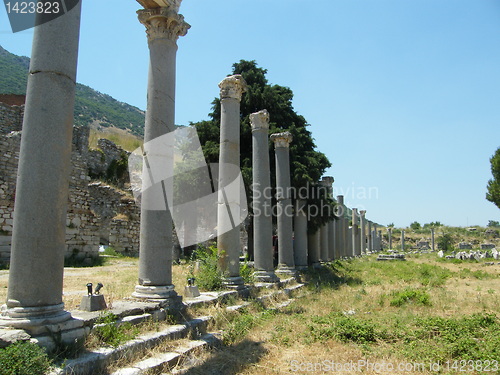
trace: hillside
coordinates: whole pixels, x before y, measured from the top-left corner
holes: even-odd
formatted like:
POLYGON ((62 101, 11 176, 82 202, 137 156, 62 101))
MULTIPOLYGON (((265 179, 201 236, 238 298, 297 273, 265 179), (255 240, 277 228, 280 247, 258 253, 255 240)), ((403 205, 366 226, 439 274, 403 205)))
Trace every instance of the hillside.
MULTIPOLYGON (((110 96, 99 92, 87 86, 78 83, 76 87, 75 116, 75 125, 90 125, 94 126, 99 125, 106 127, 113 126, 130 132, 139 136, 143 136, 144 119, 145 113, 138 108, 122 102, 118 101, 110 96)), ((22 95, 26 94, 27 77, 29 66, 29 58, 15 55, 9 52, 0 46, 0 94, 17 94, 22 95)))

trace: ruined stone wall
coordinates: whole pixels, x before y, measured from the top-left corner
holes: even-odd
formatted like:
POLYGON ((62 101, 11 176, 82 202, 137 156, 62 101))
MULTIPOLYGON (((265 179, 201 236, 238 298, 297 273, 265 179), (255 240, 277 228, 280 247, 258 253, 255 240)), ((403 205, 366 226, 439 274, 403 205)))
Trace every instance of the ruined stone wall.
MULTIPOLYGON (((98 159, 92 157, 88 149, 89 129, 84 127, 74 127, 73 135, 72 165, 70 179, 66 237, 67 250, 66 255, 82 259, 97 255, 100 243, 109 244, 117 250, 132 255, 137 255, 139 250, 139 211, 130 195, 126 192, 102 183, 92 183, 89 176, 88 163, 90 158, 94 168, 106 168, 112 161, 114 156, 121 157, 123 150, 108 141, 100 140, 99 145, 103 149, 97 153, 104 155, 98 159)), ((8 262, 10 258, 10 246, 14 213, 15 190, 20 147, 22 118, 24 106, 11 106, 0 102, 0 262, 8 262)))
POLYGON ((13 131, 20 131, 22 127, 22 123, 24 112, 24 105, 15 105, 11 106, 7 104, 0 102, 0 134, 7 134, 13 131))

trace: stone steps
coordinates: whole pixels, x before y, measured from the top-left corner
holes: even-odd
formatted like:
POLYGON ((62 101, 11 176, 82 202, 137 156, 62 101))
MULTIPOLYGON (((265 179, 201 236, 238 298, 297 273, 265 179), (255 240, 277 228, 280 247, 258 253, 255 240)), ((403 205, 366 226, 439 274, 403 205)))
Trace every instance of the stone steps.
MULTIPOLYGON (((65 360, 64 367, 56 369, 49 375, 91 375, 100 371, 119 359, 145 356, 156 347, 169 341, 190 338, 192 340, 167 353, 163 353, 155 357, 139 361, 130 366, 118 370, 114 375, 142 374, 148 369, 159 373, 173 364, 177 363, 193 351, 219 344, 219 333, 206 333, 208 324, 215 319, 211 316, 202 316, 186 322, 170 326, 161 331, 141 335, 116 348, 105 347, 86 352, 76 359, 65 360)), ((146 306, 137 307, 138 303, 124 301, 114 307, 111 311, 120 317, 116 324, 122 324, 126 322, 133 324, 138 324, 148 320, 158 320, 166 314, 163 309, 157 310, 157 303, 141 303, 146 306)), ((268 309, 279 309, 291 303, 290 297, 305 285, 297 283, 293 280, 288 280, 281 285, 287 286, 279 290, 270 285, 259 286, 258 289, 264 289, 270 292, 253 299, 265 305, 271 305, 268 309), (281 298, 288 298, 287 300, 273 304, 273 300, 277 300, 281 298)), ((236 291, 206 293, 195 299, 188 300, 184 303, 189 306, 214 304, 223 301, 233 295, 238 295, 236 291)), ((86 320, 86 324, 93 324, 98 316, 98 312, 87 313, 80 312, 78 319, 86 320)), ((249 305, 250 301, 240 304, 225 307, 227 311, 236 311, 249 305)))

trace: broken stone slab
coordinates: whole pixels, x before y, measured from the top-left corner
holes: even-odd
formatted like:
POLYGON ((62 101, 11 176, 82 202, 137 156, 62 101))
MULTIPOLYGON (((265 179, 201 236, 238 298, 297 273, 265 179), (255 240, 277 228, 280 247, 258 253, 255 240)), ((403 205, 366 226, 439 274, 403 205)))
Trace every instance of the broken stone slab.
POLYGON ((2 328, 4 329, 0 329, 0 348, 3 348, 8 346, 16 342, 21 341, 26 341, 30 340, 31 336, 23 330, 12 329, 6 328, 2 328))

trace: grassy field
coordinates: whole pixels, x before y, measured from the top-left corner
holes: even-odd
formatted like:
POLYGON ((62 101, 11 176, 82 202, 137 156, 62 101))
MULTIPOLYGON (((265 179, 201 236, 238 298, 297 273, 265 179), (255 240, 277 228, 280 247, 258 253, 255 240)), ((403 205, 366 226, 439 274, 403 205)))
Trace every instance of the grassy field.
MULTIPOLYGON (((406 261, 379 262, 372 256, 336 262, 319 270, 311 270, 302 275, 308 286, 289 307, 274 311, 266 310, 254 304, 238 313, 227 314, 222 308, 214 308, 210 313, 218 316, 217 323, 211 329, 223 331, 224 347, 192 357, 185 373, 190 375, 223 374, 320 374, 324 373, 351 374, 500 374, 500 321, 497 315, 500 304, 500 265, 486 265, 482 262, 476 262, 438 259, 435 253, 408 257, 406 261)), ((110 259, 104 266, 89 268, 69 268, 65 269, 64 300, 69 310, 78 304, 87 282, 102 282, 105 286, 103 291, 109 303, 130 295, 136 283, 138 260, 131 258, 110 259)), ((177 291, 181 293, 189 270, 189 265, 174 265, 173 272, 177 291)), ((6 280, 0 277, 1 296, 4 300, 6 280)), ((207 311, 191 311, 194 316, 207 311)))
POLYGON ((500 322, 497 316, 500 299, 499 265, 485 266, 481 263, 447 263, 438 261, 435 255, 426 255, 403 262, 378 262, 371 257, 339 262, 322 270, 308 274, 308 291, 285 310, 273 313, 253 311, 240 315, 224 329, 233 340, 226 341, 227 347, 204 355, 198 365, 188 370, 185 374, 286 374, 290 373, 387 374, 500 374, 500 365, 494 361, 500 361, 500 322), (344 366, 341 370, 334 371, 335 366, 344 366))

